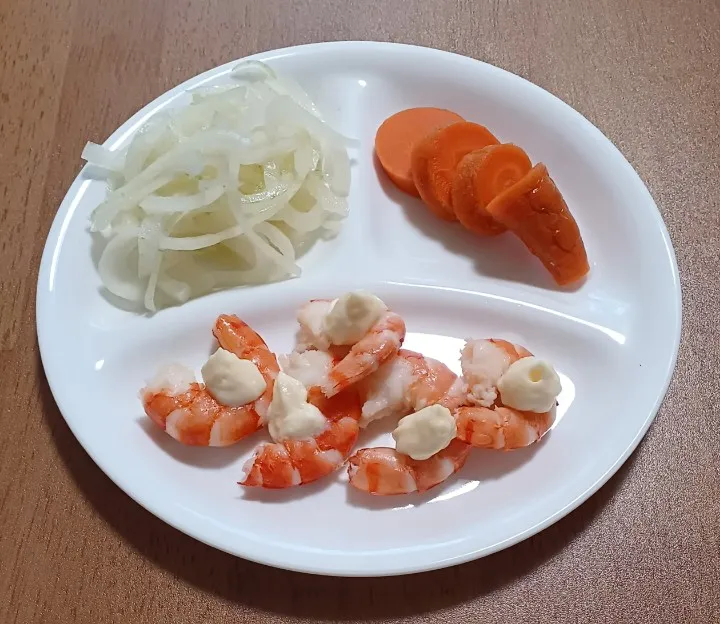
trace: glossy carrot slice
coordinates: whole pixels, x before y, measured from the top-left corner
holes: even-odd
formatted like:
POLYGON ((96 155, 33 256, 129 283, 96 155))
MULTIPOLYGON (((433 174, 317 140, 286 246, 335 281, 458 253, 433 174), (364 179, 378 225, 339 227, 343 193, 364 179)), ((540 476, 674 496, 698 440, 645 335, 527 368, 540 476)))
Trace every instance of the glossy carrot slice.
POLYGON ((532 165, 526 153, 516 145, 510 144, 491 145, 466 155, 457 166, 451 189, 452 206, 457 218, 468 230, 481 235, 496 235, 504 232, 506 228, 493 219, 486 210, 488 204, 503 191, 524 177, 530 170, 532 165))
POLYGON ((539 162, 525 177, 493 199, 487 206, 487 211, 493 219, 505 226, 519 237, 533 255, 537 256, 559 285, 567 285, 583 278, 590 270, 583 241, 578 226, 560 192, 551 178, 545 165, 539 162))
POLYGON ((461 116, 449 110, 428 107, 405 109, 387 118, 378 129, 375 139, 375 151, 378 159, 383 169, 393 183, 401 190, 411 195, 419 197, 412 175, 411 166, 411 153, 414 146, 428 134, 440 128, 464 120, 461 116))
POLYGON ((481 149, 488 145, 499 144, 496 138, 486 127, 470 122, 458 122, 435 131, 416 144, 411 155, 411 163, 413 179, 420 196, 430 209, 439 217, 446 220, 457 220, 452 206, 451 189, 456 167, 463 157, 473 151, 481 149))

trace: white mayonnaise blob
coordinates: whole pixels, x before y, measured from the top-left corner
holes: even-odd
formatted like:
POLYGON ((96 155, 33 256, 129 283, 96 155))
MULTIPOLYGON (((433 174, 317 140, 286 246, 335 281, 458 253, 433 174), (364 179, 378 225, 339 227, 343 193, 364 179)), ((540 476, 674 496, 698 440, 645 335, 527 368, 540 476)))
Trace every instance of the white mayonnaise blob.
POLYGON ((456 423, 450 411, 445 407, 436 404, 420 410, 401 419, 392 435, 396 442, 396 450, 416 460, 425 460, 448 446, 456 435, 456 423))
POLYGON ((238 358, 235 354, 223 349, 219 348, 208 360, 201 370, 202 377, 209 392, 219 403, 229 406, 239 406, 244 405, 259 398, 266 389, 267 385, 257 366, 251 361, 238 358))
POLYGON ((503 404, 514 409, 543 413, 551 410, 561 390, 561 383, 559 377, 551 364, 535 357, 526 357, 514 362, 500 378, 497 385, 503 404))
POLYGON ((274 441, 279 442, 289 439, 301 439, 313 437, 325 430, 327 423, 326 419, 317 407, 307 402, 307 391, 303 383, 283 372, 280 372, 275 382, 272 400, 269 407, 267 415, 268 430, 274 441))
POLYGON ((331 343, 337 345, 353 345, 363 338, 387 309, 384 303, 376 296, 365 291, 360 290, 347 293, 334 302, 329 312, 325 317, 323 323, 323 331, 331 343))

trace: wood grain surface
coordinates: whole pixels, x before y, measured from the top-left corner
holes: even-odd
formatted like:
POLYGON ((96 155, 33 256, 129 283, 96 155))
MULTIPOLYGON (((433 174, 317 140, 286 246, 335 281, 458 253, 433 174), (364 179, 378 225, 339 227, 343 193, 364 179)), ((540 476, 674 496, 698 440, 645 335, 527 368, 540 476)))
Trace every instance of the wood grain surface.
POLYGON ((720 339, 717 332, 720 307, 720 113, 720 4, 715 0, 483 0, 298 0, 0 0, 0 366, 0 623, 199 622, 344 621, 421 622, 720 622, 720 339), (410 42, 458 52, 506 68, 553 92, 584 114, 618 145, 648 185, 668 225, 678 257, 684 292, 684 331, 676 375, 660 412, 644 442, 613 479, 577 511, 537 536, 497 555, 452 569, 408 577, 347 580, 307 576, 270 569, 217 552, 163 524, 122 493, 89 459, 63 421, 46 384, 37 350, 34 315, 35 283, 45 237, 64 193, 81 166, 79 155, 86 139, 102 140, 132 113, 170 87, 205 69, 256 51, 313 41, 367 39, 410 42))

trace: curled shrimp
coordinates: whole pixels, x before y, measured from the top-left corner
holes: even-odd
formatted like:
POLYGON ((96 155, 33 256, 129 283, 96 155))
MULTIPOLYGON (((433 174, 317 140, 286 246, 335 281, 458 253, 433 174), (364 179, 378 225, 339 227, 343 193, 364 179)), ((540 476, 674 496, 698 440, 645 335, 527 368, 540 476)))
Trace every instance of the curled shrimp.
POLYGON ((328 380, 321 388, 326 397, 331 397, 365 378, 374 372, 389 359, 397 354, 404 340, 406 330, 404 321, 400 316, 387 310, 361 340, 351 347, 349 353, 333 366, 328 375, 328 380))
POLYGON ((401 417, 436 403, 441 403, 451 410, 465 401, 465 387, 463 381, 441 362, 406 349, 401 349, 396 357, 384 364, 360 385, 361 395, 364 399, 360 424, 363 428, 373 421, 388 417, 401 417))
POLYGON ((457 438, 475 447, 502 450, 511 450, 525 447, 538 441, 550 428, 554 421, 554 410, 543 413, 538 413, 518 410, 503 406, 496 406, 492 409, 479 406, 459 407, 455 413, 457 428, 457 438))
POLYGON ((213 332, 221 346, 241 358, 250 360, 255 363, 266 382, 266 390, 258 399, 245 405, 235 407, 223 405, 216 400, 203 384, 197 383, 191 370, 176 365, 162 371, 140 394, 146 414, 162 429, 172 437, 185 444, 200 446, 228 446, 257 431, 262 425, 272 394, 274 382, 279 370, 276 358, 259 335, 236 316, 222 315, 216 321, 213 332))
POLYGON ((235 315, 219 315, 213 328, 213 334, 222 348, 235 354, 238 358, 248 360, 254 363, 266 381, 266 388, 262 395, 248 406, 257 413, 261 421, 265 419, 273 395, 274 383, 280 369, 276 356, 257 332, 235 315))
POLYGON ((500 378, 516 360, 533 355, 523 347, 501 339, 472 339, 467 341, 461 353, 461 363, 463 376, 468 386, 468 400, 470 404, 490 407, 495 403, 498 394, 497 385, 500 378))
POLYGON ((350 484, 360 490, 377 495, 393 495, 417 492, 421 493, 441 483, 464 466, 471 447, 455 438, 446 448, 425 460, 415 460, 391 448, 366 448, 360 450, 349 459, 348 473, 350 484))
POLYGON ((386 309, 378 320, 359 341, 349 347, 332 345, 324 334, 322 328, 323 320, 332 308, 332 300, 317 299, 309 302, 300 308, 298 315, 300 330, 298 338, 298 350, 315 349, 329 352, 336 362, 328 373, 327 379, 320 387, 325 397, 331 397, 368 377, 382 365, 398 353, 404 340, 406 331, 404 320, 397 314, 386 309))
POLYGON ((464 376, 468 384, 468 403, 473 405, 460 406, 455 412, 458 439, 479 448, 511 450, 524 447, 538 441, 552 426, 555 416, 555 409, 542 413, 523 411, 503 405, 497 389, 497 381, 515 361, 533 354, 521 346, 497 339, 468 341, 463 349, 461 361, 464 376))
POLYGON ((360 402, 358 394, 351 389, 326 399, 320 392, 309 392, 308 400, 318 408, 327 420, 325 430, 316 436, 310 438, 263 444, 258 447, 251 458, 244 466, 244 477, 238 484, 246 486, 280 489, 310 483, 333 472, 343 465, 355 444, 359 434, 360 402))
MULTIPOLYGON (((350 484, 357 489, 376 495, 387 495, 423 492, 441 483, 462 468, 470 451, 471 446, 460 440, 454 438, 447 447, 426 460, 416 460, 391 448, 367 448, 359 450, 349 459, 348 474, 350 484)), ((412 367, 415 376, 407 386, 407 402, 395 408, 402 409, 401 415, 435 404, 440 404, 452 411, 466 401, 464 382, 442 363, 407 350, 403 350, 397 355, 405 365, 412 367)))

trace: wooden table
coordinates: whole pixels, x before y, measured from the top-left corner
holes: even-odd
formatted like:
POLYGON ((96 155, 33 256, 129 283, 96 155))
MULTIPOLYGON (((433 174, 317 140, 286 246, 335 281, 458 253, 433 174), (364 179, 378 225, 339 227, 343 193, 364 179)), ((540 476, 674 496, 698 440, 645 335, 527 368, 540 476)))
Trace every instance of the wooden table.
POLYGON ((716 0, 560 0, 532 3, 527 0, 244 1, 234 0, 0 0, 0 264, 2 268, 0 310, 0 623, 200 622, 337 621, 584 622, 720 622, 720 342, 717 319, 720 314, 720 77, 720 6, 716 0), (683 278, 685 327, 676 374, 665 403, 644 442, 614 478, 578 510, 541 534, 497 555, 452 569, 403 578, 346 580, 306 576, 269 569, 217 552, 166 526, 127 497, 93 464, 69 431, 48 390, 38 356, 34 320, 35 278, 46 234, 62 196, 80 167, 79 155, 86 139, 102 140, 135 110, 172 86, 201 71, 252 52, 306 42, 344 39, 369 39, 410 42, 459 52, 504 67, 550 90, 582 112, 619 146, 650 188, 670 230, 683 278))

